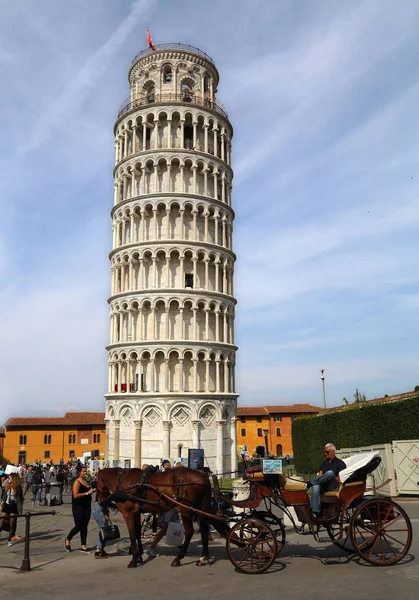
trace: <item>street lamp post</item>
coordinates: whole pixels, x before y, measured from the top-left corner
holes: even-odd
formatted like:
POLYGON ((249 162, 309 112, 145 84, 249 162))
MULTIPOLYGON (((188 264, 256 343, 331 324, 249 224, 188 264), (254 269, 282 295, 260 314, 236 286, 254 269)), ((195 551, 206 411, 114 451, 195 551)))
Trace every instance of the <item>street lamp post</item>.
POLYGON ((325 369, 321 369, 320 371, 321 375, 322 386, 323 394, 324 407, 326 410, 326 403, 325 384, 325 377, 324 375, 325 369))
POLYGON ((265 429, 263 431, 265 439, 265 446, 267 455, 269 455, 268 440, 268 438, 269 430, 265 429))

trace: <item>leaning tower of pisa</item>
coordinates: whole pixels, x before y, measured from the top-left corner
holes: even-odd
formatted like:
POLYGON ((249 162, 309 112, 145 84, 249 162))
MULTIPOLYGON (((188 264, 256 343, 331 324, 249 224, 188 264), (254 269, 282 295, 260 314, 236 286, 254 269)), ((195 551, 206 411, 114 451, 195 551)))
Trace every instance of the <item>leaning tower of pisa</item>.
POLYGON ((111 253, 110 342, 107 347, 109 360, 109 388, 106 396, 107 458, 111 463, 133 468, 144 463, 159 464, 160 459, 187 458, 189 448, 204 448, 207 465, 218 474, 237 470, 236 421, 234 318, 236 301, 233 293, 234 254, 232 248, 233 227, 231 149, 232 128, 225 110, 216 98, 219 75, 213 60, 199 49, 181 44, 166 44, 141 52, 133 61, 129 70, 130 97, 121 105, 115 125, 114 201, 112 211, 113 244, 111 253))

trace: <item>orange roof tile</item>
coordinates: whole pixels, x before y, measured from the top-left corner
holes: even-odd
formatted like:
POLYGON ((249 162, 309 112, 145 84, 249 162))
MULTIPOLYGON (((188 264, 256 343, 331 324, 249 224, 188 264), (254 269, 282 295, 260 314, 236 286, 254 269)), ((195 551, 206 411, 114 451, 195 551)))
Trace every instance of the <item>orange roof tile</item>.
POLYGON ((105 412, 72 412, 64 414, 64 417, 12 417, 7 420, 4 427, 47 426, 83 425, 104 425, 105 412))
POLYGON ((237 416, 260 416, 280 413, 283 414, 292 414, 315 413, 319 413, 324 410, 320 408, 309 404, 296 404, 287 406, 283 405, 268 406, 246 407, 238 407, 237 412, 237 416))

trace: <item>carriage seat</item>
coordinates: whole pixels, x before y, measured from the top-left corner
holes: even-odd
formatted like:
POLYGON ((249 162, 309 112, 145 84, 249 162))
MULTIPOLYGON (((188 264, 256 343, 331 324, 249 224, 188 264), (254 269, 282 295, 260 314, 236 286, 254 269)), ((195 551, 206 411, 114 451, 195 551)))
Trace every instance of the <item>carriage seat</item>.
POLYGON ((328 491, 322 494, 320 498, 321 502, 330 503, 334 503, 339 501, 340 496, 342 489, 349 488, 359 486, 363 486, 366 484, 361 481, 356 482, 352 482, 344 484, 340 484, 338 489, 328 491))
POLYGON ((292 481, 288 479, 285 479, 285 484, 283 488, 286 491, 306 491, 306 485, 304 481, 299 482, 297 481, 292 481))

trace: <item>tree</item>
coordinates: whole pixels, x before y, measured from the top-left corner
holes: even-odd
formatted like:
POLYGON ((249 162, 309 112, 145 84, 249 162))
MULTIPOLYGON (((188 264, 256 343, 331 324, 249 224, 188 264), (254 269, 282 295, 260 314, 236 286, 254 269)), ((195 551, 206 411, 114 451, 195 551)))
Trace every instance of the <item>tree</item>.
POLYGON ((366 399, 367 400, 365 395, 360 393, 357 388, 356 391, 354 395, 354 403, 357 403, 366 402, 366 399))
POLYGON ((414 389, 415 392, 419 392, 419 385, 416 385, 414 389))
MULTIPOLYGON (((356 391, 354 395, 354 401, 352 404, 357 404, 362 402, 366 402, 367 400, 365 395, 360 393, 358 389, 356 389, 356 391)), ((351 403, 349 402, 347 398, 343 398, 343 403, 346 405, 350 405, 351 403)))

